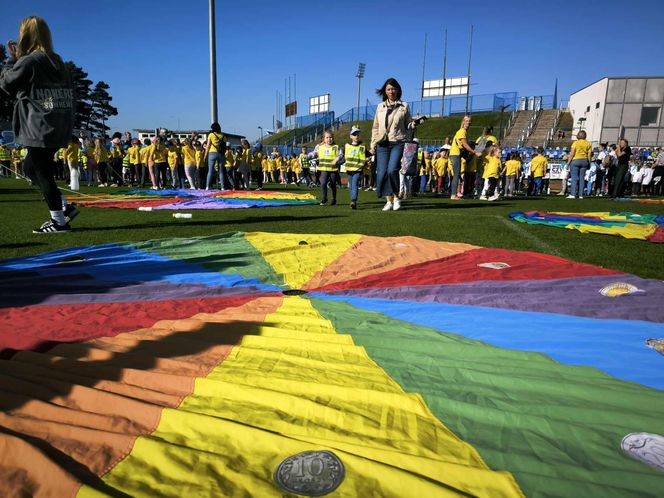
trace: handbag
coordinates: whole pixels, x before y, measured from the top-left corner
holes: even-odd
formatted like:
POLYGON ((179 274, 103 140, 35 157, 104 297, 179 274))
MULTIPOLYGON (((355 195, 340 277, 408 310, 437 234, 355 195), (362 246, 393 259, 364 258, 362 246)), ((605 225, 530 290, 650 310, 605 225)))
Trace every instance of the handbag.
POLYGON ((404 148, 401 161, 401 166, 400 173, 406 176, 417 176, 418 172, 418 153, 419 144, 415 142, 407 142, 404 144, 404 148))
POLYGON ((404 148, 401 160, 401 164, 400 173, 406 176, 417 176, 418 172, 418 153, 419 144, 414 141, 414 129, 409 132, 408 141, 404 143, 404 148))

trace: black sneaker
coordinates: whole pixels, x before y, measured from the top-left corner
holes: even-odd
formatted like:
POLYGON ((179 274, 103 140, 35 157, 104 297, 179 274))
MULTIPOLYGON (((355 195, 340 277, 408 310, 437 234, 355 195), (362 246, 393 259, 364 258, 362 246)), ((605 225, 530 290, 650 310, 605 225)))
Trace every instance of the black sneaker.
POLYGON ((333 206, 336 205, 337 202, 336 199, 333 199, 330 204, 331 205, 333 206))
POLYGON ((325 206, 327 205, 327 201, 322 201, 318 204, 321 206, 325 206))
POLYGON ((64 225, 59 225, 55 220, 51 219, 43 224, 40 228, 33 230, 33 233, 37 234, 54 233, 67 233, 71 231, 71 226, 67 223, 64 225))
POLYGON ((65 220, 67 224, 69 223, 79 214, 79 210, 73 205, 69 204, 65 207, 64 212, 65 220))
POLYGON ((350 203, 351 210, 352 209, 354 210, 357 209, 356 201, 355 203, 354 201, 350 203))

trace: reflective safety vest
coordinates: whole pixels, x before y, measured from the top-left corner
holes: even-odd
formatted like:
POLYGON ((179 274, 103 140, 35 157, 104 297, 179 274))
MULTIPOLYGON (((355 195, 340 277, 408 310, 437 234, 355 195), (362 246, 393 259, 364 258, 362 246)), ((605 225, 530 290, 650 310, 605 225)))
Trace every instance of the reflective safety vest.
POLYGON ((302 169, 308 169, 309 167, 309 161, 307 157, 307 154, 301 153, 298 158, 300 165, 302 169))
POLYGON ((10 150, 6 147, 4 146, 0 146, 0 161, 10 161, 11 159, 11 154, 10 150))
POLYGON ((129 167, 130 165, 130 159, 129 155, 127 155, 123 157, 122 162, 123 167, 129 167))
POLYGON ((331 172, 339 170, 339 165, 332 163, 337 158, 339 150, 338 146, 336 145, 329 146, 325 145, 319 145, 318 150, 318 157, 319 161, 318 170, 321 171, 327 171, 331 172))
POLYGON ((361 171, 364 165, 366 159, 365 146, 363 145, 358 145, 346 144, 344 154, 345 152, 345 168, 346 172, 354 172, 361 171))

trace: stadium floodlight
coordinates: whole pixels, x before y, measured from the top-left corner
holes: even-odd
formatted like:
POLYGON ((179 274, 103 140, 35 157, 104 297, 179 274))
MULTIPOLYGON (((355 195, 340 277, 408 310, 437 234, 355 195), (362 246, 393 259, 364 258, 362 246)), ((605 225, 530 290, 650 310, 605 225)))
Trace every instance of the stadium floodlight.
POLYGON ((357 72, 356 77, 358 80, 357 106, 357 118, 359 121, 360 111, 360 91, 361 79, 364 77, 366 64, 364 63, 359 63, 357 72))

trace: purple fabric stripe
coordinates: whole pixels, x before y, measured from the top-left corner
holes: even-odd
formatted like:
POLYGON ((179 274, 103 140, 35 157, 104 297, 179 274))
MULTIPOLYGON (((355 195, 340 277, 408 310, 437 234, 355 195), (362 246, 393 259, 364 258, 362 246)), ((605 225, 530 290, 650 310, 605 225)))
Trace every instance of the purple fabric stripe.
POLYGON ((0 294, 0 298, 4 307, 9 307, 33 305, 74 304, 156 301, 198 298, 227 297, 238 295, 258 294, 266 292, 252 287, 219 287, 195 284, 177 284, 166 281, 148 282, 135 284, 124 282, 101 281, 93 279, 85 275, 73 275, 65 281, 60 278, 42 278, 39 283, 39 287, 35 289, 34 282, 29 282, 25 285, 14 283, 7 293, 0 294))
POLYGON ((459 284, 331 291, 325 293, 332 295, 348 295, 382 299, 453 304, 501 308, 515 310, 554 313, 583 317, 607 319, 642 320, 664 324, 664 282, 656 280, 647 280, 631 275, 604 276, 536 281, 487 281, 459 284), (615 282, 625 282, 645 291, 611 298, 600 294, 600 289, 615 282))

